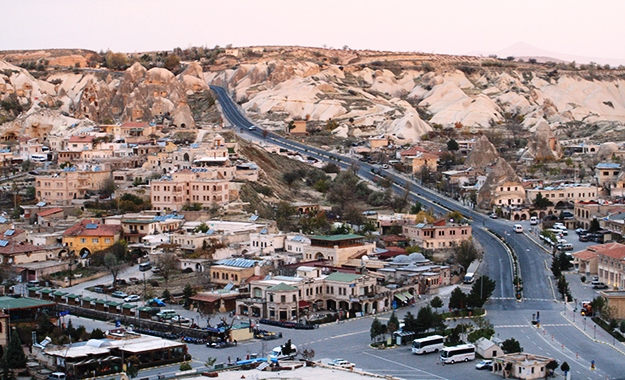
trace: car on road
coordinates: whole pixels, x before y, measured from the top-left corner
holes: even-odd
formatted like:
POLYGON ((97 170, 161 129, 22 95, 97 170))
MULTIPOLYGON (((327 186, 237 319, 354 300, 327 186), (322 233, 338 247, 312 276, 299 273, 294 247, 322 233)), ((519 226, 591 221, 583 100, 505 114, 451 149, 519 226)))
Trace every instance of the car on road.
POLYGON ((256 126, 252 125, 254 126, 252 126, 248 128, 251 132, 252 131, 256 130, 256 126))
POLYGON ((578 229, 575 229, 576 234, 582 236, 580 235, 584 235, 588 233, 589 232, 585 229, 581 228, 576 228, 578 229))
POLYGON ((476 369, 479 370, 492 370, 492 360, 483 360, 476 364, 476 369))
POLYGON ((354 368, 355 365, 352 363, 344 359, 334 359, 328 363, 329 366, 333 366, 343 368, 350 369, 354 368))
POLYGON ((179 315, 175 315, 168 321, 175 324, 190 324, 191 322, 191 320, 185 317, 179 315))
POLYGON ((141 297, 138 295, 130 295, 124 298, 125 303, 126 302, 137 302, 141 300, 141 297))
POLYGON ((586 242, 590 241, 591 236, 589 235, 591 234, 584 234, 579 236, 578 240, 581 242, 586 242))
POLYGON ((493 219, 497 219, 498 217, 496 213, 492 213, 488 216, 493 219))
POLYGON ((117 298, 124 298, 128 297, 128 295, 122 291, 115 291, 111 293, 111 296, 117 298))
POLYGON ((593 281, 592 284, 593 289, 607 289, 608 287, 608 285, 600 281, 593 281))

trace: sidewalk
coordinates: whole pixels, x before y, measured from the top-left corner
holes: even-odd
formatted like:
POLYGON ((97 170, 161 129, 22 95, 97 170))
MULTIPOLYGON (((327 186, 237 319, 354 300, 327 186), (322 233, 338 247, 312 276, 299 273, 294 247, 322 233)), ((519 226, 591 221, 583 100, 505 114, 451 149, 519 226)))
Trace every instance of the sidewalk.
POLYGON ((625 344, 617 340, 599 326, 593 322, 591 318, 581 316, 579 308, 575 309, 573 304, 567 302, 566 306, 566 310, 561 312, 561 314, 567 321, 590 339, 595 342, 607 345, 613 348, 621 354, 625 355, 625 344))

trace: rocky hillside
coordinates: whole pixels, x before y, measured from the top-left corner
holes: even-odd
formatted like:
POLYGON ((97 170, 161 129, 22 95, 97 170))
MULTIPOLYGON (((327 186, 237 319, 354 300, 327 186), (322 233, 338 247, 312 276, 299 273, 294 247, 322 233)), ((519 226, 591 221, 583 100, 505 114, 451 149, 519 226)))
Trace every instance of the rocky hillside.
MULTIPOLYGON (((478 131, 500 130, 508 134, 513 127, 530 137, 537 132, 543 139, 588 138, 604 141, 621 139, 625 122, 625 85, 623 72, 594 66, 580 68, 565 64, 535 64, 490 58, 291 47, 228 48, 211 53, 210 61, 202 56, 196 61, 184 62, 173 72, 164 68, 157 55, 130 56, 136 61, 123 71, 84 67, 101 61, 90 51, 0 52, 0 134, 12 133, 39 134, 72 126, 141 120, 150 121, 166 118, 176 125, 190 127, 206 122, 198 117, 216 119, 204 110, 191 109, 196 103, 206 107, 207 102, 197 102, 198 94, 205 94, 209 84, 225 86, 253 119, 265 127, 281 130, 293 119, 307 120, 310 131, 331 131, 341 137, 391 135, 404 142, 416 142, 432 131, 450 128, 469 134, 478 131), (35 59, 48 65, 43 70, 17 67, 35 59)), ((561 155, 561 148, 555 142, 547 146, 531 146, 530 156, 561 155)))

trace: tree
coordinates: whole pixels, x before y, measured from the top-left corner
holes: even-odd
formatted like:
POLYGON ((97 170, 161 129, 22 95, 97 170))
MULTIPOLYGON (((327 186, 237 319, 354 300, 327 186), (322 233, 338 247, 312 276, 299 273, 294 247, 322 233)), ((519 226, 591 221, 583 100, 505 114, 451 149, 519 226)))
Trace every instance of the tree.
POLYGON ((113 286, 115 286, 117 282, 116 281, 119 273, 124 265, 116 255, 112 253, 107 253, 104 258, 104 265, 109 272, 110 272, 113 277, 113 286))
POLYGON ((121 53, 113 53, 109 51, 106 55, 106 67, 113 70, 120 70, 125 69, 128 64, 128 60, 125 54, 121 53))
POLYGON ((481 254, 477 250, 471 239, 463 240, 460 245, 456 246, 452 255, 456 263, 460 264, 464 269, 468 268, 473 261, 480 258, 481 254))
POLYGON ((176 265, 176 259, 175 254, 170 252, 166 252, 159 259, 157 267, 160 271, 159 272, 165 281, 167 283, 170 276, 176 265))
POLYGON ((468 297, 468 303, 470 307, 481 308, 484 304, 491 296, 495 290, 496 282, 488 277, 483 275, 478 278, 474 283, 468 297))
POLYGON ((386 329, 384 325, 379 321, 377 317, 372 321, 372 323, 370 329, 370 334, 371 340, 373 340, 377 341, 377 339, 386 329))
POLYGON ((543 197, 542 193, 540 192, 539 191, 535 198, 533 203, 535 208, 540 209, 544 209, 550 206, 553 206, 553 203, 547 198, 543 197))
POLYGON ((590 223, 588 231, 591 233, 593 233, 601 229, 601 227, 599 221, 595 218, 593 218, 593 219, 590 223))
POLYGON ((268 137, 269 131, 265 128, 261 130, 261 133, 264 140, 266 140, 267 135, 268 137))
POLYGON ((410 214, 417 214, 422 211, 422 204, 418 201, 417 200, 413 206, 412 206, 410 210, 410 214))
POLYGON ((403 320, 404 324, 404 331, 416 332, 416 320, 414 316, 411 312, 407 312, 405 315, 403 320))
POLYGON ((164 62, 164 67, 168 70, 173 72, 180 64, 180 60, 178 56, 174 54, 170 54, 172 55, 168 55, 164 62))
POLYGON ((189 308, 191 302, 190 298, 196 293, 192 286, 188 283, 184 286, 183 292, 184 306, 185 308, 189 308))
POLYGON ((559 278, 560 278, 561 274, 562 274, 560 260, 559 256, 554 256, 552 260, 551 270, 554 277, 559 278))
POLYGON ((452 152, 454 152, 459 150, 459 145, 456 140, 455 141, 452 137, 447 143, 447 149, 452 152))
POLYGON ((289 188, 290 190, 294 182, 301 178, 300 174, 296 171, 291 171, 283 174, 282 178, 287 184, 289 188))
POLYGON ((595 297, 591 303, 593 314, 595 313, 599 313, 601 314, 606 305, 606 300, 604 297, 598 296, 599 297, 595 297))
POLYGON ((90 339, 102 339, 105 337, 103 332, 101 329, 97 328, 91 332, 90 339))
POLYGON ((558 368, 558 362, 555 360, 553 360, 548 363, 547 362, 546 368, 549 370, 550 374, 553 374, 553 371, 558 368))
POLYGON ((558 286, 558 292, 561 294, 562 298, 566 300, 566 298, 569 294, 570 293, 569 289, 569 285, 564 275, 561 275, 558 279, 557 288, 558 286))
POLYGON ((400 324, 398 319, 394 311, 393 311, 391 315, 387 324, 387 329, 390 334, 392 334, 396 331, 399 330, 399 326, 400 324))
POLYGON ((12 368, 24 368, 26 365, 26 356, 23 349, 19 335, 15 329, 11 333, 11 338, 6 350, 3 360, 6 362, 10 363, 12 368))
POLYGON ((437 312, 438 310, 438 309, 444 306, 444 302, 443 301, 439 296, 435 296, 430 302, 430 306, 434 308, 437 312))
POLYGON ((456 310, 461 310, 467 306, 467 295, 462 291, 460 287, 456 287, 451 293, 448 305, 449 309, 456 310))
POLYGON ((434 323, 435 319, 434 317, 434 313, 431 307, 429 305, 421 307, 417 315, 415 323, 416 327, 414 332, 419 333, 425 332, 434 327, 434 323))
POLYGON ((509 338, 502 343, 501 347, 504 353, 508 354, 511 353, 516 353, 523 352, 523 348, 521 347, 519 342, 514 338, 509 338))
POLYGON ((127 359, 127 373, 130 378, 136 378, 139 372, 139 366, 140 362, 137 356, 133 355, 127 359))
POLYGON ((113 179, 114 178, 107 178, 100 186, 99 191, 100 195, 106 198, 108 198, 114 193, 116 189, 116 185, 113 179))
POLYGON ((573 265, 570 260, 568 255, 564 252, 561 252, 558 256, 558 260, 562 271, 566 271, 572 268, 574 266, 573 265))

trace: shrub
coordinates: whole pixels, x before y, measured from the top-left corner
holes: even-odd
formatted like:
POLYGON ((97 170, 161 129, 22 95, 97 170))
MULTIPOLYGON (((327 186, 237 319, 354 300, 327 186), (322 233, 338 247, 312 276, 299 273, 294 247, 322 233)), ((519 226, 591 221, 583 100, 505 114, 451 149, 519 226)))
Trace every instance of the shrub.
POLYGON ((192 370, 192 369, 191 365, 187 362, 184 362, 180 364, 179 369, 181 371, 187 371, 192 370))

